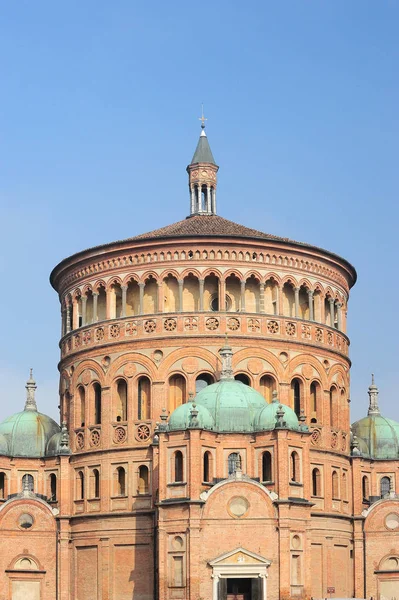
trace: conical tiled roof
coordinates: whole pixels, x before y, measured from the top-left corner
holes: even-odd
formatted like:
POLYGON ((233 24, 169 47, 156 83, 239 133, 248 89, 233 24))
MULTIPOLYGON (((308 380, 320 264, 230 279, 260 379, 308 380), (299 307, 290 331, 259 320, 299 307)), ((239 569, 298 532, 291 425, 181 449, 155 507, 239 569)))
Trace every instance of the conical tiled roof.
POLYGON ((200 163, 207 163, 216 164, 206 135, 204 129, 203 129, 200 136, 197 146, 192 159, 191 164, 200 163))

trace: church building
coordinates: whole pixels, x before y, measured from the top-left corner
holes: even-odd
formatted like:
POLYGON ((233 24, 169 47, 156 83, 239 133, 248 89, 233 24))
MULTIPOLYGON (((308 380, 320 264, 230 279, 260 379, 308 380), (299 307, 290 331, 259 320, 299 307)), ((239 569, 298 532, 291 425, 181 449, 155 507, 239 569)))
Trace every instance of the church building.
POLYGON ((154 231, 79 252, 57 264, 49 277, 61 306, 60 373, 59 424, 40 412, 40 393, 30 372, 25 405, 21 395, 11 400, 21 410, 0 423, 0 600, 299 600, 325 598, 399 599, 399 424, 383 415, 384 399, 379 400, 374 377, 370 383, 367 416, 351 425, 349 340, 347 332, 349 294, 357 275, 351 263, 330 251, 246 227, 217 215, 216 196, 218 171, 203 124, 195 153, 187 168, 189 184, 189 217, 154 231))

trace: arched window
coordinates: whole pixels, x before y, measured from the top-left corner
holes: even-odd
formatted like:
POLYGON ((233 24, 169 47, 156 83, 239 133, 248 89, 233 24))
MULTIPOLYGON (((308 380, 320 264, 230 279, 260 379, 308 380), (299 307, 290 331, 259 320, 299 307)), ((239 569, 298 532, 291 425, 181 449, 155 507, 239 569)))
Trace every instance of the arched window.
POLYGON ((174 482, 179 482, 179 483, 184 481, 183 466, 183 455, 181 451, 176 451, 174 455, 174 482))
POLYGON ((78 397, 79 401, 78 414, 78 424, 77 422, 78 427, 84 427, 85 425, 85 390, 83 386, 79 386, 78 389, 78 397))
POLYGON ((335 499, 339 499, 339 484, 338 475, 336 471, 333 471, 332 474, 332 498, 335 499))
POLYGON ((319 408, 320 400, 320 386, 318 382, 315 381, 310 384, 310 405, 311 419, 316 419, 317 421, 319 408))
POLYGON ((213 476, 212 469, 212 457, 211 452, 207 451, 206 451, 203 456, 203 481, 206 482, 211 482, 213 476))
POLYGON ((139 468, 139 480, 138 493, 141 494, 148 494, 149 492, 149 470, 147 466, 142 464, 139 468))
POLYGON ((95 468, 92 473, 93 481, 93 487, 92 491, 93 497, 94 498, 98 499, 100 496, 100 475, 99 470, 95 468))
POLYGON ((100 383, 96 382, 93 384, 94 404, 94 424, 101 424, 101 416, 102 408, 101 403, 102 405, 101 398, 101 388, 100 383))
POLYGON ((56 501, 57 499, 57 478, 55 474, 51 473, 49 478, 50 482, 50 501, 56 501))
POLYGON ((321 492, 321 473, 319 469, 315 467, 312 471, 312 495, 320 497, 322 495, 321 492))
POLYGON ((341 495, 343 500, 347 501, 348 499, 347 477, 347 476, 345 472, 343 472, 342 477, 342 491, 341 495))
POLYGON ((294 411, 298 417, 300 416, 301 406, 301 382, 298 378, 294 378, 291 382, 291 404, 292 406, 294 411))
POLYGON ((172 412, 179 406, 186 402, 186 382, 184 377, 180 375, 172 375, 169 379, 169 411, 172 412))
POLYGON ((127 382, 123 379, 119 379, 116 383, 116 421, 127 421, 127 382))
POLYGON ((390 492, 390 484, 391 482, 390 477, 384 476, 386 477, 382 477, 380 481, 380 494, 382 498, 390 492))
POLYGON ((197 375, 195 388, 196 390, 196 394, 209 385, 213 384, 214 383, 214 379, 211 375, 206 373, 203 373, 198 376, 197 375))
POLYGON ((363 502, 369 500, 369 494, 370 496, 369 489, 369 480, 367 476, 363 476, 362 479, 362 496, 363 502))
POLYGON ((330 426, 335 428, 336 424, 336 415, 338 407, 337 404, 337 389, 335 386, 331 386, 329 394, 330 417, 330 426))
POLYGON ((151 396, 151 383, 149 378, 145 376, 138 378, 138 420, 145 420, 150 418, 151 396))
POLYGON ((126 473, 124 468, 122 467, 118 467, 117 470, 117 495, 120 496, 125 496, 126 494, 126 473))
POLYGON ((84 475, 83 471, 78 471, 77 476, 77 487, 76 494, 77 500, 83 500, 85 491, 84 486, 84 475))
POLYGON ((260 392, 269 404, 272 400, 272 395, 276 388, 276 381, 272 376, 268 375, 263 375, 260 380, 260 392))
POLYGON ((6 495, 6 476, 4 472, 0 472, 0 499, 5 499, 6 495))
POLYGON ((266 451, 262 453, 262 481, 265 482, 269 482, 273 480, 272 471, 272 457, 270 451, 266 451))
POLYGON ((33 492, 34 490, 34 477, 30 474, 24 474, 22 478, 22 488, 23 490, 27 490, 33 492))
POLYGON ((234 377, 235 380, 239 381, 248 386, 250 386, 250 381, 249 376, 243 373, 238 373, 240 374, 236 374, 234 377))
POLYGON ((241 457, 239 453, 236 452, 232 453, 228 456, 228 475, 230 475, 234 474, 237 470, 237 469, 241 469, 241 457))
POLYGON ((290 460, 290 475, 291 481, 296 482, 300 482, 300 465, 298 452, 294 451, 291 453, 290 460))

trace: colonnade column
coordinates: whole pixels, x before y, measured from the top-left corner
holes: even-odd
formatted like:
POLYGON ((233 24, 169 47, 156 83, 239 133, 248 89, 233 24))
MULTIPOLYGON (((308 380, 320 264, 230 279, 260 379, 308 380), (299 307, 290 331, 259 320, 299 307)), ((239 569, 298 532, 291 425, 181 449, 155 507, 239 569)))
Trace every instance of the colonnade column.
POLYGON ((87 296, 85 295, 83 295, 81 299, 82 305, 82 326, 85 326, 86 324, 87 310, 87 296))
POLYGON ((193 184, 190 189, 191 193, 190 197, 191 199, 191 214, 194 214, 195 210, 195 187, 193 184))
POLYGON ((71 330, 71 317, 70 310, 71 308, 69 302, 66 306, 66 333, 69 333, 71 330))
POLYGON ((73 303, 73 307, 72 305, 73 310, 72 317, 72 327, 73 329, 77 329, 79 327, 79 323, 78 304, 78 299, 76 298, 74 298, 73 303))
POLYGON ((313 321, 314 319, 314 312, 313 295, 313 291, 309 290, 308 291, 308 295, 309 313, 309 320, 313 321))
POLYGON ((121 317, 126 317, 126 309, 127 291, 127 286, 123 285, 122 287, 121 285, 122 298, 122 302, 121 317))
POLYGON ((260 283, 259 290, 260 288, 259 301, 259 309, 260 313, 265 313, 265 300, 264 295, 265 289, 265 285, 264 283, 260 283))
POLYGON ((184 280, 180 280, 179 278, 178 283, 179 302, 179 312, 183 312, 183 290, 184 280))
POLYGON ((213 188, 213 211, 212 211, 214 215, 218 214, 216 212, 216 188, 213 188))
POLYGON ((299 287, 295 287, 294 289, 295 299, 295 317, 298 318, 299 318, 299 292, 300 288, 299 287))
POLYGON ((204 279, 199 279, 199 310, 202 311, 204 310, 204 279))
POLYGON ((226 284, 224 280, 220 279, 219 282, 219 311, 221 311, 225 312, 226 310, 226 284))
POLYGON ((245 284, 246 284, 245 280, 241 280, 240 284, 241 286, 241 312, 245 312, 245 284))
POLYGON ((143 313, 143 307, 144 293, 145 283, 141 282, 137 285, 139 285, 139 314, 142 315, 143 313))
POLYGON ((158 281, 157 284, 157 311, 158 313, 162 313, 163 311, 163 295, 162 291, 163 283, 162 281, 158 281))
POLYGON ((334 320, 335 315, 334 306, 334 299, 330 297, 329 299, 330 313, 330 326, 333 327, 334 327, 334 320))
POLYGON ((211 189, 209 185, 207 187, 207 198, 206 209, 208 213, 211 211, 211 189))
POLYGON ((98 292, 93 292, 93 322, 97 322, 98 320, 98 292))
POLYGON ((342 303, 337 302, 336 304, 337 310, 337 324, 338 330, 342 331, 342 313, 341 311, 342 307, 342 303))
POLYGON ((63 337, 65 335, 66 331, 66 312, 64 308, 61 308, 61 337, 63 337))

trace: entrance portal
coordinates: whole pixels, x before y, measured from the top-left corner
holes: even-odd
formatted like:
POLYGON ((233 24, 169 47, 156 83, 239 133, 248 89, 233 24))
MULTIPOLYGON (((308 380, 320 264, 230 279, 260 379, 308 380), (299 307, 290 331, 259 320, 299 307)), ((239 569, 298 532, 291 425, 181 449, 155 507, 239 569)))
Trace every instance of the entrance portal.
POLYGON ((226 580, 227 586, 226 584, 227 591, 226 596, 226 600, 260 600, 259 591, 259 579, 251 578, 229 578, 226 580))

